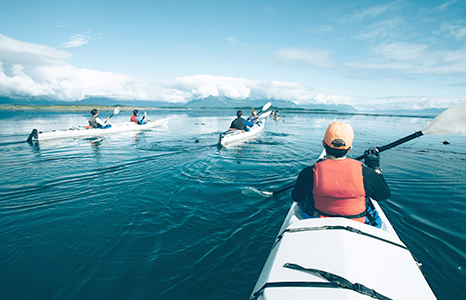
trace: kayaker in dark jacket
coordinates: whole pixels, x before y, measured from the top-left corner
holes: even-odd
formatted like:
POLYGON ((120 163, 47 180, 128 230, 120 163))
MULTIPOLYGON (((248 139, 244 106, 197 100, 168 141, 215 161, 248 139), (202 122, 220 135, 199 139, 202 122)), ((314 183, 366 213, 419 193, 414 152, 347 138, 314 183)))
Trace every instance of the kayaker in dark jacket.
POLYGON ((103 129, 111 127, 110 123, 109 125, 108 122, 110 117, 107 118, 106 121, 104 121, 99 117, 98 116, 99 113, 97 109, 92 109, 91 111, 92 117, 88 120, 89 124, 90 127, 95 128, 103 128, 103 129))
POLYGON ((243 118, 242 119, 243 113, 241 110, 238 110, 237 113, 237 118, 233 121, 232 122, 230 126, 230 129, 242 130, 249 131, 249 128, 247 127, 251 127, 255 124, 251 122, 243 118))
POLYGON ((374 148, 365 151, 365 167, 359 161, 346 157, 346 153, 351 149, 354 136, 351 126, 342 122, 334 121, 327 129, 324 136, 323 145, 326 151, 326 158, 319 161, 310 167, 306 167, 299 175, 292 193, 292 199, 298 203, 301 214, 304 218, 319 217, 332 217, 341 216, 378 227, 380 227, 380 219, 370 203, 369 198, 379 201, 389 199, 390 191, 379 167, 380 157, 378 151, 374 148))

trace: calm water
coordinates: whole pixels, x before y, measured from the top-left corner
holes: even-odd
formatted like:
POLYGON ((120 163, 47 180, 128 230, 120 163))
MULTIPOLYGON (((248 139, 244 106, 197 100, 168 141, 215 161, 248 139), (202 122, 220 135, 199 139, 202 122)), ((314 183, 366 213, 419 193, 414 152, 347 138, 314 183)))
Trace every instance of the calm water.
MULTIPOLYGON (((319 155, 324 130, 336 118, 352 124, 356 134, 353 155, 358 156, 368 147, 381 146, 424 128, 432 119, 426 118, 283 113, 283 122, 270 120, 259 138, 228 149, 217 149, 218 134, 227 128, 235 113, 228 110, 164 111, 149 111, 149 118, 172 117, 167 127, 150 131, 126 133, 94 139, 67 139, 31 145, 24 142, 33 128, 48 131, 86 124, 89 112, 0 111, 0 222, 0 298, 5 299, 248 299, 291 202, 289 191, 270 198, 248 196, 240 192, 248 187, 273 191, 292 183, 301 170, 319 155)), ((391 199, 381 204, 401 238, 421 263, 427 280, 439 299, 464 299, 466 276, 465 242, 466 236, 466 132, 447 136, 425 136, 382 153, 381 165, 392 192, 391 199)), ((123 111, 111 121, 126 121, 131 113, 123 111)), ((112 112, 101 111, 105 117, 112 112)))

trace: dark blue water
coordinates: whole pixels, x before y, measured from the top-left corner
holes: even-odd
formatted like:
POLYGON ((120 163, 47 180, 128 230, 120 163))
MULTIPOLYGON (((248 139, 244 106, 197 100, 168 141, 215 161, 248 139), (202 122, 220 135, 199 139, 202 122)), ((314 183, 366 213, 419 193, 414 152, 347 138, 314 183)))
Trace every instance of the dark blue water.
MULTIPOLYGON (((395 117, 324 114, 300 114, 282 111, 283 119, 278 122, 270 120, 259 138, 228 149, 219 149, 216 145, 219 133, 226 129, 236 112, 227 110, 149 111, 149 118, 172 117, 168 126, 150 131, 125 133, 99 138, 66 139, 31 145, 24 142, 33 128, 45 131, 86 124, 89 112, 52 112, 35 110, 14 112, 0 111, 0 221, 0 299, 248 299, 291 202, 289 191, 269 198, 246 195, 240 192, 248 187, 273 191, 292 183, 301 170, 319 155, 324 130, 336 118, 352 124, 356 134, 353 155, 358 157, 367 147, 382 146, 423 128, 433 119, 424 117, 395 117)), ((420 262, 427 280, 439 299, 464 299, 466 276, 465 268, 466 208, 466 132, 444 136, 427 135, 387 151, 381 155, 381 164, 393 195, 382 206, 401 238, 420 262)), ((123 111, 111 121, 127 121, 131 112, 123 111)), ((101 111, 103 117, 112 112, 101 111)))

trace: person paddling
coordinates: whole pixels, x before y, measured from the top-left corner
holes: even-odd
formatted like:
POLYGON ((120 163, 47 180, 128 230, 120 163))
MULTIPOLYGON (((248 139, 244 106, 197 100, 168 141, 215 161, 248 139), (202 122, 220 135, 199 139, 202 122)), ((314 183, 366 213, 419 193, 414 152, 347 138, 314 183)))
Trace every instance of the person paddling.
POLYGON ((257 111, 256 110, 252 110, 251 116, 248 117, 248 121, 253 122, 251 123, 257 124, 261 121, 260 120, 257 114, 257 111))
POLYGON ((347 152, 352 148, 354 133, 351 126, 343 122, 335 121, 328 126, 322 142, 327 155, 312 166, 305 168, 298 177, 292 193, 292 199, 298 203, 302 218, 323 217, 343 217, 378 227, 382 226, 380 220, 369 198, 379 201, 389 199, 390 191, 379 167, 380 163, 380 156, 376 148, 371 148, 365 151, 364 155, 366 167, 356 160, 346 157, 347 152))
POLYGON ((142 125, 142 124, 146 123, 146 121, 144 115, 142 119, 139 118, 138 114, 138 110, 134 110, 133 113, 134 114, 130 117, 130 121, 135 123, 138 124, 142 125))
POLYGON ((104 122, 98 115, 99 113, 97 109, 92 109, 91 111, 92 117, 88 120, 89 124, 89 127, 94 128, 100 128, 104 129, 112 127, 111 126, 108 122, 110 118, 109 116, 104 122))
POLYGON ((242 130, 249 131, 249 128, 247 127, 251 127, 255 124, 243 118, 243 112, 240 110, 238 110, 237 113, 237 118, 231 122, 230 129, 237 130, 242 130))

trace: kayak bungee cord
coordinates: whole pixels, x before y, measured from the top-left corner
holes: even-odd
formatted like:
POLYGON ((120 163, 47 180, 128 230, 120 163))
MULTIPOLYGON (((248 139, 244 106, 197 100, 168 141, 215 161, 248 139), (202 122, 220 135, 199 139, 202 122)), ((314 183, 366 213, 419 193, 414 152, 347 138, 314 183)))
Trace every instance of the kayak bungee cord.
POLYGON ((334 226, 309 227, 295 228, 289 228, 279 235, 278 236, 272 248, 274 248, 281 239, 285 233, 294 233, 310 231, 329 230, 343 230, 376 239, 383 242, 396 246, 409 251, 409 250, 405 245, 399 244, 383 238, 370 234, 360 230, 353 227, 347 226, 334 225, 334 226))
POLYGON ((370 297, 381 300, 392 300, 392 298, 387 297, 379 293, 373 289, 369 288, 362 284, 358 283, 353 283, 342 277, 332 273, 321 270, 309 268, 305 268, 299 265, 292 263, 285 263, 282 267, 315 275, 329 281, 327 282, 310 282, 306 281, 296 282, 266 282, 258 291, 254 293, 250 300, 256 300, 261 293, 263 293, 266 288, 279 287, 307 287, 330 288, 339 288, 351 290, 370 297))

